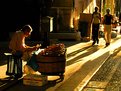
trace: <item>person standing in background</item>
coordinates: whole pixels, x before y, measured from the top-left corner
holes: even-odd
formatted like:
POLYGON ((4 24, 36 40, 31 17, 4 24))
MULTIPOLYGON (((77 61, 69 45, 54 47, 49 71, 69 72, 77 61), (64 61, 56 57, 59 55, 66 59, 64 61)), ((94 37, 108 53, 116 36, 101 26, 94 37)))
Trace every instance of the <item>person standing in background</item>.
POLYGON ((119 15, 119 22, 121 22, 121 12, 119 15))
POLYGON ((120 35, 121 33, 121 12, 119 15, 119 19, 120 31, 120 35))
POLYGON ((98 45, 99 41, 99 31, 101 20, 101 15, 99 11, 99 8, 97 7, 95 7, 95 10, 92 15, 92 37, 93 43, 92 44, 93 46, 96 42, 98 45))
POLYGON ((110 45, 111 39, 111 35, 112 27, 113 19, 113 15, 110 14, 110 8, 107 8, 106 10, 106 14, 104 16, 104 23, 103 21, 104 25, 104 32, 106 44, 105 43, 106 46, 110 45))

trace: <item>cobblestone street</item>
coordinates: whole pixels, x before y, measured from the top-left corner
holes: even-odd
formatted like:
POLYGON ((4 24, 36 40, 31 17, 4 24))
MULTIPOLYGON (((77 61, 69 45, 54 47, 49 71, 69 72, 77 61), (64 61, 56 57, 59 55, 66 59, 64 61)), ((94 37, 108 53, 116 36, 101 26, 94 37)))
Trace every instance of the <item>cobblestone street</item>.
POLYGON ((99 70, 92 78, 88 83, 83 90, 84 91, 121 91, 121 53, 119 49, 118 51, 111 55, 109 58, 99 70))

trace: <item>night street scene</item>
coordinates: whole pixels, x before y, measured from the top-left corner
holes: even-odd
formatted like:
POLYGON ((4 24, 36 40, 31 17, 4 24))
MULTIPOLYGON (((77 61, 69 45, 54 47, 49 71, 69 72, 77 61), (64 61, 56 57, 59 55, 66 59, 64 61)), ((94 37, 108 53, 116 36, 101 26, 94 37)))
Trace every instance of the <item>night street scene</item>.
POLYGON ((5 0, 0 3, 1 17, 0 49, 0 91, 121 91, 121 6, 121 0, 16 0, 12 1, 8 0, 5 0))

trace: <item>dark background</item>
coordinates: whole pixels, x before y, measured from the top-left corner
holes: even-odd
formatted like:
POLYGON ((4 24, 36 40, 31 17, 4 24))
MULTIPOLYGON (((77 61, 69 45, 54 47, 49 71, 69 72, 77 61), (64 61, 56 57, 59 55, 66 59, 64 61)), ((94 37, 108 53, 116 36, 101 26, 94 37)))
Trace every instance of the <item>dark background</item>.
POLYGON ((52 0, 2 0, 4 1, 0 3, 0 22, 1 20, 0 28, 1 26, 0 30, 1 34, 0 32, 0 41, 8 41, 10 38, 10 36, 9 36, 11 32, 14 32, 19 29, 24 25, 26 24, 30 24, 32 26, 33 30, 31 37, 31 40, 41 40, 41 37, 40 30, 39 30, 41 26, 40 22, 41 18, 42 17, 47 16, 49 9, 50 8, 52 4, 52 0))

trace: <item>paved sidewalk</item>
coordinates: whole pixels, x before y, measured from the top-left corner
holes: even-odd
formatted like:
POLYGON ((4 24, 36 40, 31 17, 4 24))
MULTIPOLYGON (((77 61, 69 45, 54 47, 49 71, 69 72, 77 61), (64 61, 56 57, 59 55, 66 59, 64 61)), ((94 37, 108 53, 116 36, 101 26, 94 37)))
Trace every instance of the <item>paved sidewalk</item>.
POLYGON ((105 63, 91 79, 88 83, 84 88, 83 91, 98 91, 96 90, 103 91, 121 91, 121 48, 118 50, 113 54, 111 56, 105 63))
MULTIPOLYGON (((25 86, 22 84, 22 80, 18 81, 20 82, 16 84, 16 85, 12 87, 5 91, 23 91, 27 90, 32 91, 81 91, 81 90, 88 82, 92 77, 99 69, 105 62, 105 60, 109 57, 111 52, 112 52, 118 48, 119 48, 121 44, 117 45, 119 43, 121 43, 121 41, 120 36, 114 39, 113 38, 111 45, 109 47, 105 48, 105 42, 101 37, 99 45, 97 45, 91 46, 92 42, 92 41, 87 42, 83 42, 77 41, 76 42, 70 41, 63 41, 63 42, 67 47, 67 55, 66 72, 64 74, 64 80, 61 81, 55 80, 59 77, 55 76, 48 76, 48 80, 49 80, 47 85, 41 87, 25 86)), ((5 73, 6 65, 2 66, 1 65, 0 69, 1 71, 1 67, 3 67, 4 71, 0 72, 5 75, 5 73)))

